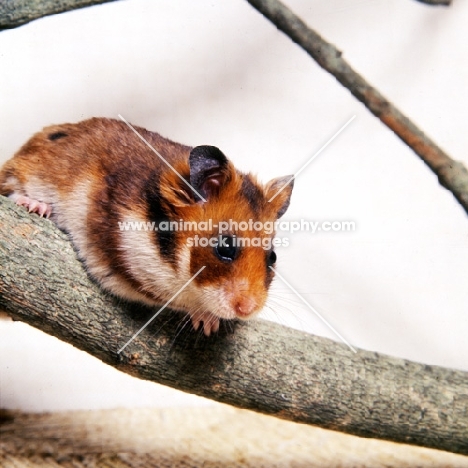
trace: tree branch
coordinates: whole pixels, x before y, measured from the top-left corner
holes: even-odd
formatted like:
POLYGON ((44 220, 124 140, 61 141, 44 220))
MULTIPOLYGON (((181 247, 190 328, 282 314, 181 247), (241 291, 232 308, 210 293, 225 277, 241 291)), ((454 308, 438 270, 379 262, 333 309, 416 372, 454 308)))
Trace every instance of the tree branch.
POLYGON ((45 16, 61 13, 77 9, 109 2, 114 0, 45 0, 41 1, 19 0, 0 0, 0 30, 14 28, 45 16))
POLYGON ((450 190, 468 214, 468 171, 462 163, 452 159, 378 91, 374 88, 347 63, 342 57, 342 53, 331 44, 327 42, 311 29, 296 15, 284 5, 277 0, 247 0, 250 4, 266 17, 281 31, 302 48, 323 68, 330 73, 419 156, 437 176, 441 185, 450 190))
POLYGON ((162 314, 121 353, 117 352, 155 311, 126 305, 101 293, 98 286, 90 281, 65 235, 50 221, 31 215, 4 197, 0 198, 0 304, 14 319, 21 320, 76 346, 120 370, 140 378, 156 382, 222 402, 287 419, 361 436, 390 440, 445 450, 468 455, 468 373, 420 364, 360 350, 356 355, 344 345, 260 320, 236 324, 233 330, 228 327, 217 336, 208 338, 190 331, 188 326, 181 330, 181 317, 173 312, 162 314))

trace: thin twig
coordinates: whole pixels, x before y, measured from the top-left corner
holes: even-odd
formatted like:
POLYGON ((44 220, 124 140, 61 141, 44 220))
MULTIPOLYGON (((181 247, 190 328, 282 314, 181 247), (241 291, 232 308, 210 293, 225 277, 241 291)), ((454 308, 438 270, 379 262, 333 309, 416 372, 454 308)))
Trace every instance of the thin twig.
POLYGON ((246 0, 293 41, 300 46, 323 68, 329 72, 418 155, 437 176, 441 185, 450 190, 468 214, 468 171, 462 163, 452 159, 376 89, 372 86, 361 76, 342 58, 342 54, 336 47, 324 40, 321 36, 311 29, 296 15, 288 8, 277 0, 246 0))

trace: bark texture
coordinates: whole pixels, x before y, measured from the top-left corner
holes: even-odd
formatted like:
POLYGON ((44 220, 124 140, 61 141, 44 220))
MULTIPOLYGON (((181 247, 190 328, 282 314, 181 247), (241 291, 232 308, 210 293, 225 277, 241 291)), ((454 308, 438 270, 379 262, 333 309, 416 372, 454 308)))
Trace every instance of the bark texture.
POLYGON ((260 320, 226 327, 216 336, 207 338, 190 330, 181 316, 173 312, 162 314, 119 355, 118 351, 155 311, 125 304, 106 295, 89 279, 66 236, 50 221, 31 215, 5 198, 0 196, 0 307, 8 311, 14 319, 21 320, 76 346, 120 370, 140 378, 153 381, 222 402, 286 419, 362 436, 383 439, 468 454, 468 373, 416 363, 361 350, 355 354, 345 345, 260 320))
POLYGON ((468 171, 462 163, 452 159, 427 136, 408 118, 352 68, 342 57, 342 53, 333 45, 324 40, 321 36, 311 29, 296 15, 288 8, 277 0, 247 0, 250 4, 266 17, 281 31, 302 48, 323 68, 330 73, 405 143, 416 153, 437 176, 441 185, 452 193, 468 214, 468 171))
POLYGON ((81 8, 113 1, 116 0, 0 0, 0 30, 14 28, 45 16, 61 13, 81 8))

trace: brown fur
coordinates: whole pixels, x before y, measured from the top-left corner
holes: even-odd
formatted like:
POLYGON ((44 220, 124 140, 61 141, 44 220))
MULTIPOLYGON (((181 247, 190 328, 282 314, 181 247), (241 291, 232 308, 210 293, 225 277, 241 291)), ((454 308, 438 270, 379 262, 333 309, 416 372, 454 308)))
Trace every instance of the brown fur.
MULTIPOLYGON (((276 179, 263 187, 253 175, 239 173, 229 161, 208 175, 202 186, 209 198, 205 204, 191 190, 124 122, 109 119, 95 118, 79 123, 50 126, 33 136, 0 171, 0 194, 8 196, 25 195, 52 206, 52 220, 71 235, 79 254, 91 273, 105 288, 122 297, 153 303, 164 303, 174 291, 169 281, 180 281, 184 274, 192 276, 204 265, 206 269, 194 280, 194 286, 202 289, 211 286, 219 287, 229 300, 228 307, 239 311, 238 316, 245 319, 241 311, 249 309, 248 317, 264 305, 273 273, 267 266, 268 253, 261 247, 242 248, 232 262, 220 260, 211 247, 191 247, 188 272, 184 270, 182 254, 190 236, 217 237, 220 232, 179 231, 165 236, 161 233, 121 233, 118 222, 128 219, 154 221, 154 216, 162 216, 172 221, 186 220, 200 222, 209 219, 220 221, 275 221, 289 203, 292 183, 269 204, 269 200, 286 180, 276 179), (162 276, 153 284, 145 275, 145 261, 157 277, 160 264, 162 276), (132 250, 128 246, 129 241, 135 247, 136 257, 132 259, 132 250)), ((141 128, 135 128, 186 180, 190 180, 191 170, 189 158, 192 148, 174 142, 141 128)), ((204 307, 216 318, 220 306, 203 305, 202 297, 194 296, 193 303, 197 311, 204 307)), ((228 233, 242 237, 274 237, 263 233, 244 231, 228 233)), ((190 313, 190 301, 181 296, 173 305, 190 313)))

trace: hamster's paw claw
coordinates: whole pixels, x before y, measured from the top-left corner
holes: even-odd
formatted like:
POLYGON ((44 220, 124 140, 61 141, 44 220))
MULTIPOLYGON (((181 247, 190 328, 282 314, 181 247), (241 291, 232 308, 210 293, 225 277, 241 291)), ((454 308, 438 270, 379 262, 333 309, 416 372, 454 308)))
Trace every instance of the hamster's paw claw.
POLYGON ((212 333, 214 333, 218 332, 220 323, 220 320, 216 317, 212 315, 210 315, 203 323, 203 329, 205 336, 209 337, 212 333))
POLYGON ((196 319, 192 317, 192 325, 195 331, 197 331, 199 329, 201 322, 201 320, 200 319, 196 319))
POLYGON ((36 212, 40 215, 38 216, 49 218, 49 217, 51 213, 51 205, 49 205, 43 202, 40 202, 39 204, 36 212))
POLYGON ((215 333, 219 331, 220 324, 220 321, 217 317, 211 324, 211 330, 214 334, 215 333))
POLYGON ((24 207, 31 213, 37 213, 39 216, 49 218, 52 212, 52 208, 49 204, 21 195, 16 200, 16 204, 24 207))

